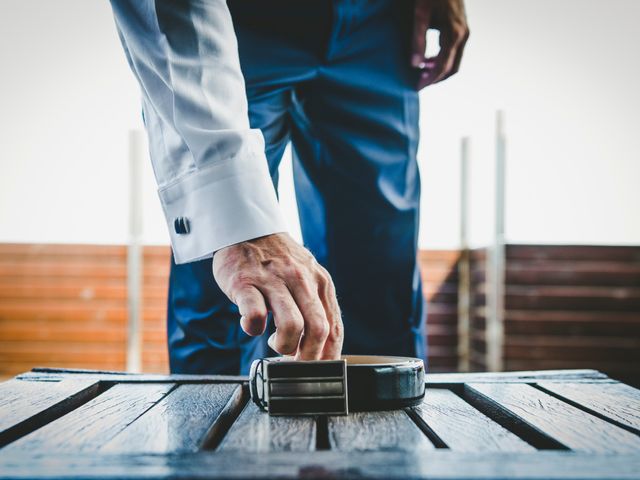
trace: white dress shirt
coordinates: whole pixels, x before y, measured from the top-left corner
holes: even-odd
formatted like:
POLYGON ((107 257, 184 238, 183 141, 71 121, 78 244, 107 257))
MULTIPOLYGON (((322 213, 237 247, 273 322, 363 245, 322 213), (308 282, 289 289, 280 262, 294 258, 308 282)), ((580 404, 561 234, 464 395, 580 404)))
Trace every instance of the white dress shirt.
POLYGON ((244 81, 240 68, 237 44, 230 14, 225 0, 192 0, 188 1, 146 0, 111 0, 118 31, 130 65, 141 87, 143 113, 149 140, 151 158, 158 186, 159 195, 169 228, 176 263, 181 264, 209 257, 219 248, 262 236, 287 230, 270 176, 264 150, 264 138, 259 130, 250 128, 244 81))

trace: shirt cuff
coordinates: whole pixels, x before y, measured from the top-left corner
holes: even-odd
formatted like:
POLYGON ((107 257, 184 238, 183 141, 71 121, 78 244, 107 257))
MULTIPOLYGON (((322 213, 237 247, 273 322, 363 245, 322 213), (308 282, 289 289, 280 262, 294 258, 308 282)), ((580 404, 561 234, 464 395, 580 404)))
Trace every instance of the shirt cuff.
POLYGON ((168 226, 176 265, 212 257, 214 252, 229 245, 271 234, 288 231, 280 208, 263 151, 259 146, 249 146, 245 145, 237 154, 230 158, 197 170, 158 190, 168 226))

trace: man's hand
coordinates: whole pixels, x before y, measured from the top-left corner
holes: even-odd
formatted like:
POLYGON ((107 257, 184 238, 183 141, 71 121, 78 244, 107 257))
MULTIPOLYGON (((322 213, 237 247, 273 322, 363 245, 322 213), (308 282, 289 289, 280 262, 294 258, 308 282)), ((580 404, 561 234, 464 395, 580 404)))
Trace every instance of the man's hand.
POLYGON ((416 0, 415 7, 411 64, 420 70, 420 77, 417 86, 418 90, 443 80, 456 73, 459 68, 464 48, 470 33, 467 23, 463 0, 416 0), (436 57, 426 58, 426 33, 429 28, 439 30, 440 34, 439 38, 440 50, 436 57))
POLYGON ((343 326, 333 283, 329 274, 314 258, 310 252, 298 244, 287 234, 273 234, 223 248, 215 253, 213 263, 214 276, 222 291, 238 306, 241 316, 241 326, 246 333, 253 336, 261 335, 265 329, 268 310, 273 313, 276 329, 275 337, 270 344, 279 354, 294 355, 299 360, 336 359, 340 357, 343 340, 343 326))

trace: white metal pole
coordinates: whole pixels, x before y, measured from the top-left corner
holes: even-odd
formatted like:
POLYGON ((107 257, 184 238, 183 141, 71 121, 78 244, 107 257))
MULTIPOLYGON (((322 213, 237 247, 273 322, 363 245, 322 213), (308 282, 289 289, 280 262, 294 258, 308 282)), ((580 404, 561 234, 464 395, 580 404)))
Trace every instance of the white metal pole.
POLYGON ((145 153, 144 133, 139 130, 131 130, 129 134, 129 240, 127 252, 127 280, 128 326, 126 368, 128 372, 139 372, 141 368, 141 313, 142 269, 142 248, 141 244, 143 215, 142 198, 142 164, 145 153))
POLYGON ((470 371, 470 285, 471 281, 470 274, 469 241, 468 235, 469 207, 469 157, 470 141, 469 137, 463 137, 461 141, 460 160, 460 256, 458 264, 458 323, 457 327, 458 339, 458 371, 470 371))
POLYGON ((501 371, 504 367, 503 357, 504 353, 504 302, 505 290, 504 286, 505 276, 505 240, 504 236, 505 228, 505 191, 506 157, 506 139, 504 129, 504 115, 503 111, 496 111, 496 137, 495 152, 496 156, 495 175, 495 219, 494 238, 488 261, 487 292, 486 344, 487 350, 487 366, 490 371, 501 371))

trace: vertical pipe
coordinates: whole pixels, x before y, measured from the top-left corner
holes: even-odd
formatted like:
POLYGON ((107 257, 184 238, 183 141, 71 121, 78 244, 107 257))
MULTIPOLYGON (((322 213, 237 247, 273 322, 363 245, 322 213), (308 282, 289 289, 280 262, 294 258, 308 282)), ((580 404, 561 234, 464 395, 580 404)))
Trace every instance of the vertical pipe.
POLYGON ((131 130, 129 134, 129 239, 127 253, 127 288, 128 322, 126 362, 126 369, 130 372, 139 372, 141 368, 141 313, 142 249, 141 245, 142 229, 142 163, 144 155, 144 139, 143 132, 139 130, 131 130))
POLYGON ((501 371, 504 367, 503 357, 504 353, 504 302, 505 290, 504 286, 505 276, 505 241, 504 237, 505 229, 505 188, 506 156, 506 140, 504 130, 504 114, 501 110, 496 115, 496 127, 495 152, 496 156, 495 175, 495 223, 493 244, 490 250, 490 256, 488 266, 488 286, 487 297, 488 303, 486 323, 487 359, 487 366, 490 371, 501 371))
POLYGON ((463 137, 461 141, 460 162, 460 255, 458 263, 458 323, 457 327, 458 339, 458 370, 463 372, 470 370, 470 272, 469 240, 468 236, 469 206, 468 202, 469 194, 469 155, 470 141, 469 137, 463 137))

